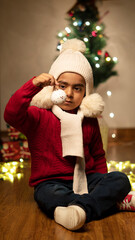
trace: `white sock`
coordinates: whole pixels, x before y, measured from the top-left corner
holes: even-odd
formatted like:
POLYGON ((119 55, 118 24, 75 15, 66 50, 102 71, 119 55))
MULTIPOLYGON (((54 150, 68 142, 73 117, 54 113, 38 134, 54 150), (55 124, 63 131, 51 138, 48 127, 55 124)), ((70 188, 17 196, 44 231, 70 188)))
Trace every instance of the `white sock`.
POLYGON ((76 205, 70 205, 72 206, 64 207, 56 207, 55 211, 54 212, 54 218, 57 223, 61 225, 70 230, 76 230, 82 227, 84 224, 86 220, 86 212, 80 207, 76 205))

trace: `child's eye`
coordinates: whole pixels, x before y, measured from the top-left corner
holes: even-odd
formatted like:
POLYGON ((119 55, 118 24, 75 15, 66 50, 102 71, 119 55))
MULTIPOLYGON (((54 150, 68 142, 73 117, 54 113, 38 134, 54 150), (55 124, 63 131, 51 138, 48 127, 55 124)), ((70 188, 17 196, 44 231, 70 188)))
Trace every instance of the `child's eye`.
POLYGON ((62 89, 65 89, 65 85, 61 84, 58 86, 62 89))
POLYGON ((81 91, 81 88, 80 87, 75 87, 75 91, 79 91, 77 92, 81 91))

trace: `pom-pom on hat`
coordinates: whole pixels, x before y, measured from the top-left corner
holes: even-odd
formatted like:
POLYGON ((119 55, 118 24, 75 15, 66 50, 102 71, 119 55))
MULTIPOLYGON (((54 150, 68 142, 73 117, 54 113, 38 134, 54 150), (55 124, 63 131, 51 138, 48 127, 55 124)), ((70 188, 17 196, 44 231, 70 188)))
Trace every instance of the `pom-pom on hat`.
MULTIPOLYGON (((62 73, 67 72, 74 72, 79 74, 84 77, 84 78, 86 82, 86 96, 84 97, 82 102, 80 106, 80 109, 85 117, 95 117, 99 116, 102 112, 104 108, 104 103, 102 99, 99 94, 91 94, 93 89, 93 78, 92 69, 88 61, 84 55, 82 54, 85 52, 86 48, 85 43, 82 41, 78 39, 69 39, 71 40, 67 40, 63 45, 62 43, 62 48, 60 54, 57 58, 52 65, 50 69, 49 74, 53 75, 57 80, 62 73)), ((32 98, 31 105, 38 106, 36 107, 42 108, 51 109, 54 104, 51 99, 53 90, 54 90, 53 86, 47 86, 49 87, 45 87, 32 98)))
POLYGON ((78 39, 71 39, 62 44, 62 48, 61 49, 60 54, 57 58, 52 65, 50 69, 49 74, 53 75, 57 80, 62 73, 67 72, 72 72, 80 74, 85 79, 86 83, 86 96, 87 96, 92 92, 93 86, 93 78, 92 69, 88 61, 84 55, 82 54, 85 52, 86 48, 85 43, 82 41, 78 39))

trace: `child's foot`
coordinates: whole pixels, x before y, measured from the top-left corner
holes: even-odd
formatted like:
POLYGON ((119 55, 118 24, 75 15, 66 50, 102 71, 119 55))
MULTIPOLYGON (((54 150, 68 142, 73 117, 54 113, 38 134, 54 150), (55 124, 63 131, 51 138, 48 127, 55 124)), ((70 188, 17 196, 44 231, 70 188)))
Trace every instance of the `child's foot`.
POLYGON ((126 197, 125 197, 123 201, 118 204, 118 208, 121 210, 130 211, 135 211, 135 192, 131 191, 131 193, 130 191, 126 197))
POLYGON ((86 220, 86 214, 84 210, 80 207, 76 205, 70 205, 72 206, 64 207, 56 207, 54 214, 54 218, 57 223, 70 230, 76 230, 82 227, 84 224, 86 220))

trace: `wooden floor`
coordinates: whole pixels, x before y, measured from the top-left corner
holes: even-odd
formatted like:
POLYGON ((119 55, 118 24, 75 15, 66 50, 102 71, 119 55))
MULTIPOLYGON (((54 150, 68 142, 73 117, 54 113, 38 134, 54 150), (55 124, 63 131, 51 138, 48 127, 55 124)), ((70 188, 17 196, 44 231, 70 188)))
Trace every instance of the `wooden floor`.
MULTIPOLYGON (((72 232, 65 229, 56 223, 52 220, 47 218, 39 209, 33 198, 33 189, 28 186, 28 181, 30 173, 30 167, 28 163, 23 170, 24 176, 23 178, 19 180, 17 179, 12 183, 8 181, 0 181, 0 239, 3 240, 135 240, 135 213, 131 212, 122 212, 98 221, 94 221, 87 224, 82 229, 77 232, 72 232)), ((107 157, 108 159, 118 161, 118 157, 122 161, 127 161, 127 158, 132 160, 132 162, 135 162, 135 141, 131 142, 121 142, 109 143, 107 157)))

